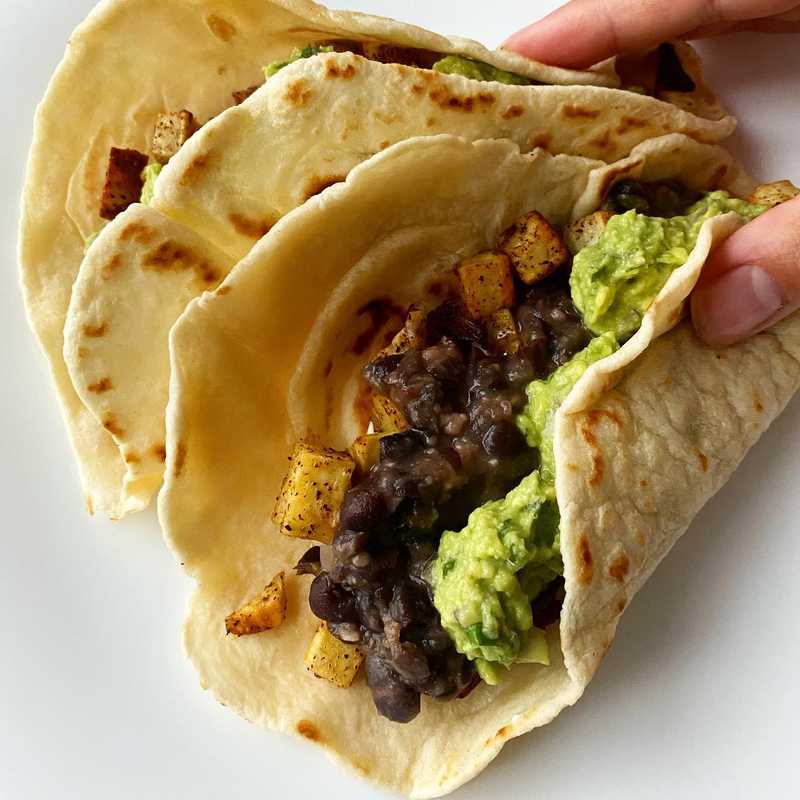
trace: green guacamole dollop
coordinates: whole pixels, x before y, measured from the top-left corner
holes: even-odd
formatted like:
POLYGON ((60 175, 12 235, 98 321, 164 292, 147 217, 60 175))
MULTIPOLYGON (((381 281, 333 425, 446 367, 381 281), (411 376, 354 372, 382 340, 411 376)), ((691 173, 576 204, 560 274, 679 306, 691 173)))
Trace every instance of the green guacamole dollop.
POLYGON ((513 85, 531 85, 536 82, 523 76, 503 70, 483 62, 456 55, 449 55, 436 62, 433 66, 433 70, 443 73, 460 75, 475 80, 487 82, 491 81, 513 85))
POLYGON ((486 503, 471 513, 464 530, 443 533, 433 571, 434 601, 443 625, 459 651, 475 662, 480 675, 489 684, 499 683, 505 670, 519 661, 549 664, 549 655, 544 633, 533 625, 531 602, 551 581, 563 572, 559 543, 559 513, 556 500, 552 446, 552 419, 558 407, 580 377, 591 364, 613 352, 617 345, 611 335, 597 338, 546 380, 534 381, 528 387, 528 403, 518 422, 529 443, 541 449, 542 465, 502 499, 486 503))
POLYGON ((295 48, 292 52, 288 59, 274 61, 263 68, 265 78, 268 79, 285 67, 294 62, 300 60, 310 58, 321 53, 327 53, 334 52, 334 46, 308 45, 302 48, 295 48))
POLYGON ((639 328, 643 316, 673 271, 685 263, 696 242, 703 223, 710 218, 733 210, 748 221, 765 211, 765 207, 734 198, 724 191, 716 191, 708 194, 690 207, 685 215, 666 218, 643 215, 634 210, 612 216, 598 242, 581 250, 574 258, 570 284, 573 302, 581 314, 585 325, 596 334, 610 333, 622 342, 639 328))
POLYGON ((148 205, 152 202, 154 194, 155 183, 163 168, 162 164, 154 163, 146 166, 141 174, 142 179, 144 182, 141 194, 140 201, 143 204, 148 205))

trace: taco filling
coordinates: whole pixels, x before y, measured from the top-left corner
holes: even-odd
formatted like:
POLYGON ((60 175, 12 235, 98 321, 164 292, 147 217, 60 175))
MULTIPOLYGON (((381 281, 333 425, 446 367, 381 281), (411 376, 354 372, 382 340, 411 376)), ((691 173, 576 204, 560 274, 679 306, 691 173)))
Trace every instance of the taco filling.
POLYGON ((602 209, 557 231, 539 212, 530 212, 504 233, 494 249, 462 260, 455 269, 451 294, 437 283, 429 297, 409 309, 403 329, 363 368, 369 423, 346 453, 303 442, 297 444, 272 517, 284 535, 319 541, 298 562, 296 573, 315 575, 308 594, 311 611, 322 621, 305 658, 308 669, 340 686, 350 686, 363 661, 377 711, 392 721, 409 722, 419 713, 421 694, 441 699, 465 697, 481 680, 494 685, 516 663, 550 663, 545 629, 559 620, 564 597, 552 425, 557 409, 589 365, 614 353, 638 328, 643 315, 673 271, 687 260, 705 219, 730 211, 750 220, 768 208, 718 191, 702 195, 672 181, 649 185, 627 179, 612 187, 602 209))

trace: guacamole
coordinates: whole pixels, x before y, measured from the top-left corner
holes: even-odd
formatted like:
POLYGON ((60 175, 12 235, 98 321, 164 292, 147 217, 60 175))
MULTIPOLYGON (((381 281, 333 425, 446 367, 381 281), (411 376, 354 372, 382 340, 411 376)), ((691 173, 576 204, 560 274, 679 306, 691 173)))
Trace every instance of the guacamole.
POLYGON ((154 193, 155 182, 164 167, 158 163, 153 163, 145 167, 141 174, 141 176, 144 182, 140 198, 140 202, 148 206, 152 201, 154 193))
POLYGON ((533 626, 531 603, 552 580, 562 573, 559 539, 559 514, 555 492, 551 423, 554 412, 589 365, 613 352, 617 345, 612 336, 600 336, 545 380, 535 381, 528 386, 528 404, 517 421, 530 445, 541 448, 542 465, 502 499, 486 503, 472 513, 464 530, 446 532, 442 537, 433 571, 434 603, 441 617, 441 621, 459 651, 475 662, 480 675, 489 685, 501 681, 503 670, 518 662, 550 663, 544 632, 533 626))
POLYGON ((264 67, 263 70, 267 80, 285 67, 294 62, 300 60, 310 58, 321 53, 327 53, 334 52, 334 46, 329 46, 308 45, 302 48, 295 48, 288 59, 275 61, 264 67))
POLYGON ((491 81, 513 85, 532 85, 536 81, 498 68, 488 64, 461 56, 449 55, 436 62, 433 66, 433 70, 443 73, 460 75, 475 80, 487 82, 491 81))
POLYGON ((596 334, 610 333, 622 342, 638 329, 644 314, 673 271, 684 264, 695 244, 703 223, 714 216, 733 210, 748 221, 766 210, 764 206, 749 204, 720 190, 706 195, 690 207, 685 215, 668 218, 648 216, 633 210, 612 217, 598 242, 581 250, 574 258, 570 282, 572 297, 576 307, 581 313, 586 326, 596 334))

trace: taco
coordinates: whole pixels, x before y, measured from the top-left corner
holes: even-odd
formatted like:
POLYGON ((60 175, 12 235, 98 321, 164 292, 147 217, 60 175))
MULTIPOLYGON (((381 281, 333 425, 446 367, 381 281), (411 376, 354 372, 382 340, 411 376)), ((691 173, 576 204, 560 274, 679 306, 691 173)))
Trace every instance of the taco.
POLYGON ((373 781, 418 798, 444 794, 479 773, 509 739, 544 724, 578 700, 610 645, 621 613, 706 500, 720 487, 800 384, 800 318, 796 315, 744 344, 718 351, 702 346, 682 318, 683 305, 713 244, 793 191, 788 184, 755 186, 724 150, 673 135, 638 145, 628 158, 609 166, 539 150, 525 154, 513 143, 430 136, 399 143, 352 170, 346 180, 282 219, 215 291, 193 301, 170 334, 171 388, 167 419, 167 472, 158 507, 162 528, 179 561, 197 582, 184 632, 184 644, 205 688, 246 719, 315 741, 341 762, 373 781))
POLYGON ((640 141, 675 130, 707 142, 720 141, 735 125, 704 82, 697 57, 686 44, 665 44, 645 58, 624 59, 589 73, 555 69, 461 39, 449 39, 390 20, 328 11, 311 3, 233 3, 221 14, 209 3, 140 3, 107 3, 77 32, 40 112, 28 186, 23 234, 24 280, 32 321, 48 349, 73 432, 90 506, 116 517, 145 507, 162 480, 167 377, 166 332, 192 296, 215 287, 231 268, 281 216, 347 174, 350 169, 373 154, 409 136, 454 133, 468 138, 509 137, 527 151, 536 147, 611 161, 626 155, 640 141), (199 272, 173 249, 156 247, 198 237, 209 240, 212 269, 199 272), (56 143, 67 101, 74 124, 70 140, 56 143), (89 72, 102 74, 104 83, 76 96, 75 89, 89 72), (92 242, 104 220, 112 220, 81 264, 81 237, 92 242), (59 345, 69 289, 77 275, 67 319, 64 355, 59 345), (143 223, 154 236, 127 237, 143 223), (152 210, 123 213, 139 199, 152 210), (243 104, 199 126, 235 101, 243 104), (110 44, 125 40, 124 59, 110 44), (148 92, 141 92, 142 75, 147 75, 148 92), (187 78, 176 79, 176 64, 187 78))

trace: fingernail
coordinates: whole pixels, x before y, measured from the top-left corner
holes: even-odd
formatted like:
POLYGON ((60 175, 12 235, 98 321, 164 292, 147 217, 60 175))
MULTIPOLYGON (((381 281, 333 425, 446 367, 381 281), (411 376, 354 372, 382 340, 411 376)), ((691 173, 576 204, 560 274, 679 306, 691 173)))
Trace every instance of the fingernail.
POLYGON ((692 300, 692 318, 699 337, 709 344, 723 346, 739 341, 760 330, 775 316, 784 304, 781 288, 768 271, 753 265, 744 265, 729 271, 713 282, 697 291, 692 300))

